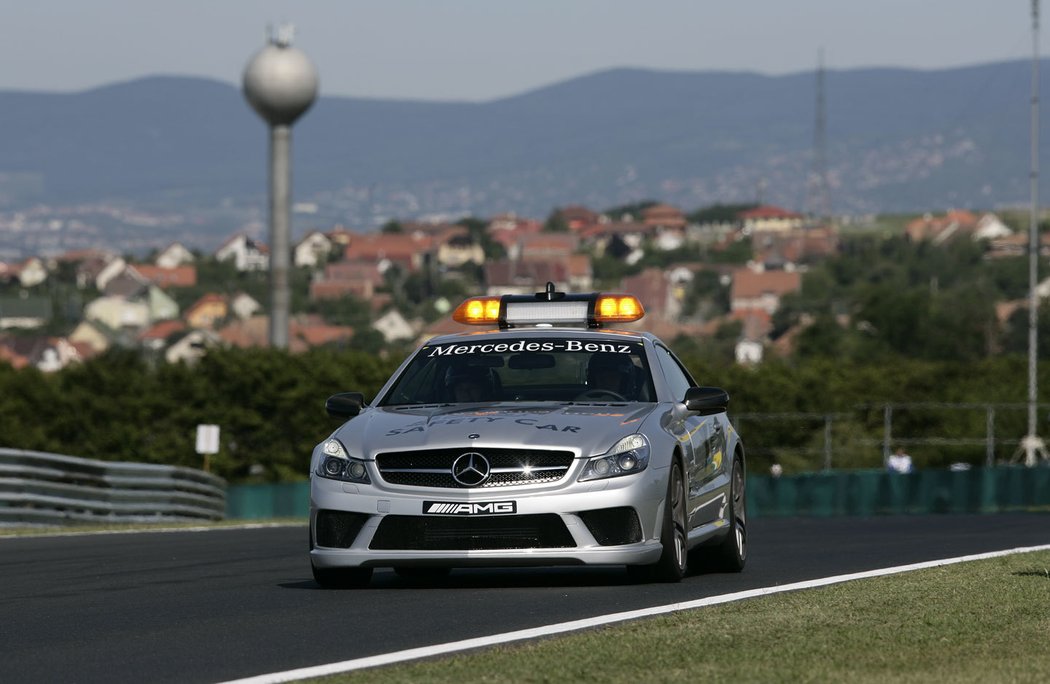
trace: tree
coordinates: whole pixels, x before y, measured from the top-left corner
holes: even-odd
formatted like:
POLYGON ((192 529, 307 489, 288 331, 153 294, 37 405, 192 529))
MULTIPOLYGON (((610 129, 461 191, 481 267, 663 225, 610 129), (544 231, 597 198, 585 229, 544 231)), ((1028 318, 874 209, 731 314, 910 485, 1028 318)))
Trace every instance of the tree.
POLYGON ((621 236, 617 235, 613 235, 607 242, 604 252, 605 255, 614 259, 623 260, 632 252, 632 248, 628 246, 621 236))
POLYGON ((833 358, 838 355, 842 355, 845 349, 849 346, 847 342, 850 333, 837 323, 833 317, 826 313, 821 313, 812 322, 801 329, 795 341, 795 353, 797 358, 808 359, 833 358))
POLYGON ((638 221, 642 220, 644 211, 649 208, 658 205, 655 200, 648 199, 637 202, 616 206, 602 212, 607 216, 611 217, 613 221, 638 221))
POLYGON ((1014 339, 1002 339, 993 303, 1023 294, 1021 259, 987 260, 985 245, 963 238, 938 245, 928 241, 913 243, 899 236, 887 238, 869 234, 844 238, 840 254, 814 266, 804 275, 801 292, 785 296, 773 320, 775 337, 806 320, 814 321, 812 328, 799 338, 798 351, 808 357, 829 352, 833 344, 839 359, 850 354, 859 359, 873 355, 879 358, 906 357, 925 359, 978 360, 999 353, 999 349, 1017 349, 1014 339), (834 318, 841 331, 832 327, 834 318))
POLYGON ((506 251, 502 245, 492 239, 488 232, 488 223, 482 220, 474 217, 466 217, 456 222, 456 225, 462 226, 467 228, 470 234, 472 241, 481 245, 483 251, 486 259, 503 259, 506 255, 506 251))
POLYGON ((333 325, 351 326, 356 328, 368 325, 371 318, 371 311, 368 303, 354 296, 349 295, 336 298, 315 300, 309 301, 305 309, 309 313, 318 313, 324 320, 333 325))
POLYGON ((736 221, 739 213, 752 209, 759 205, 752 203, 744 203, 742 204, 716 204, 700 208, 689 214, 687 217, 690 222, 699 224, 708 223, 731 223, 736 221))
POLYGON ((695 273, 693 279, 688 288, 683 304, 683 316, 699 315, 705 318, 711 318, 728 312, 730 308, 730 288, 721 283, 719 274, 713 271, 702 270, 695 273))
POLYGON ((562 216, 560 211, 557 209, 551 212, 544 224, 543 229, 544 232, 560 233, 565 233, 569 231, 569 226, 562 216))
POLYGON ((738 240, 730 244, 726 249, 719 251, 712 251, 710 254, 710 261, 714 263, 731 264, 746 264, 752 257, 752 250, 750 240, 738 240))
POLYGON ((383 334, 371 327, 367 327, 356 331, 352 342, 354 349, 368 354, 381 355, 388 345, 383 334))

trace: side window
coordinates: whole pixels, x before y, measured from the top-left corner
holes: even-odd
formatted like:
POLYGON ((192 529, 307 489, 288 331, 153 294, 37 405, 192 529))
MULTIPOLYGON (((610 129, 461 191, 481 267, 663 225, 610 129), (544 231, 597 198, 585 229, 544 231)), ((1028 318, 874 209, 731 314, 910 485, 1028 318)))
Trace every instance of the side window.
POLYGON ((659 362, 671 391, 671 393, 676 401, 681 401, 685 396, 686 390, 693 385, 692 379, 669 350, 661 346, 657 346, 659 362))

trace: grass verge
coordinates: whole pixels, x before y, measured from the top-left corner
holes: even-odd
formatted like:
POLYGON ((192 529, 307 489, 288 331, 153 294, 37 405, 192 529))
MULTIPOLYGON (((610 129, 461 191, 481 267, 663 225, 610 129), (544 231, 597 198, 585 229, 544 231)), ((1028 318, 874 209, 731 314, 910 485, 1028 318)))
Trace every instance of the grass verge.
POLYGON ((348 684, 410 682, 462 684, 466 682, 520 683, 590 682, 634 684, 648 682, 1050 682, 1050 552, 1035 552, 960 564, 711 607, 532 643, 499 647, 452 657, 355 672, 314 681, 348 684))

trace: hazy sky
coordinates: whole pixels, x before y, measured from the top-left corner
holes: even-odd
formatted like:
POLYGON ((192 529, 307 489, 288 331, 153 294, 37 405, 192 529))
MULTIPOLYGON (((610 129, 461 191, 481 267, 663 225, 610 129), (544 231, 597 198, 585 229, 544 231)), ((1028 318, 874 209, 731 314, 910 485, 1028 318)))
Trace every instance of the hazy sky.
POLYGON ((899 66, 925 69, 1031 57, 1031 0, 295 0, 0 0, 0 89, 77 90, 154 74, 199 75, 239 84, 244 65, 263 44, 267 23, 295 24, 295 44, 312 58, 320 73, 322 94, 404 98, 485 100, 516 93, 605 68, 627 66, 682 70, 731 70, 777 74, 814 70, 821 47, 829 70, 867 66, 899 66))

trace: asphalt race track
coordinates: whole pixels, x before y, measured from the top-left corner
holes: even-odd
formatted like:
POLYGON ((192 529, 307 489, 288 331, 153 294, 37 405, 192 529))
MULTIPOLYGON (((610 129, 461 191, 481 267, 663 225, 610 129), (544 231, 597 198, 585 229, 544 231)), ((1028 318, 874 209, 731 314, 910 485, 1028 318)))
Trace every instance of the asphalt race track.
POLYGON ((306 526, 239 530, 8 538, 0 539, 0 682, 212 682, 315 665, 755 588, 942 558, 1050 543, 1050 514, 1003 514, 829 519, 754 520, 751 527, 751 556, 745 573, 693 575, 679 585, 629 585, 621 568, 463 569, 431 584, 412 584, 385 570, 377 571, 369 590, 324 591, 309 576, 306 526))

